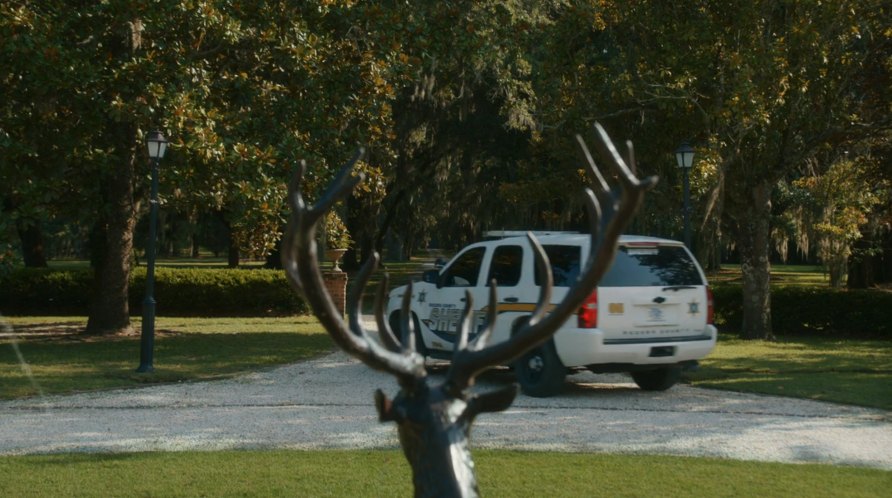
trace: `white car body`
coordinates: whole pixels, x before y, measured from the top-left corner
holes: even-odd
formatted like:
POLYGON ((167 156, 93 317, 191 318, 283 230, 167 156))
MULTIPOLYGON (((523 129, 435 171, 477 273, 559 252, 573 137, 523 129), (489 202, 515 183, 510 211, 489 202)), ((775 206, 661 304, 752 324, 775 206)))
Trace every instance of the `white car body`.
MULTIPOLYGON (((596 291, 597 301, 588 305, 597 313, 596 323, 581 326, 584 320, 571 317, 553 337, 553 347, 563 369, 585 368, 596 372, 643 372, 661 368, 677 376, 682 366, 691 365, 711 352, 716 345, 717 331, 711 322, 712 300, 705 275, 693 256, 681 242, 643 236, 621 236, 616 259, 596 291)), ((436 273, 427 272, 425 281, 414 283, 410 308, 417 331, 416 340, 422 340, 425 354, 449 359, 468 291, 473 299, 473 323, 471 341, 484 325, 489 299, 489 282, 496 278, 498 295, 498 316, 490 342, 505 341, 532 312, 539 296, 540 287, 536 277, 533 250, 526 237, 509 237, 472 244, 463 249, 436 273)), ((555 279, 551 302, 558 303, 575 280, 579 262, 587 259, 590 246, 590 235, 561 233, 536 237, 549 254, 555 279)), ((393 325, 397 322, 405 287, 391 290, 387 311, 393 325)), ((555 388, 542 388, 538 395, 552 395, 555 388)))

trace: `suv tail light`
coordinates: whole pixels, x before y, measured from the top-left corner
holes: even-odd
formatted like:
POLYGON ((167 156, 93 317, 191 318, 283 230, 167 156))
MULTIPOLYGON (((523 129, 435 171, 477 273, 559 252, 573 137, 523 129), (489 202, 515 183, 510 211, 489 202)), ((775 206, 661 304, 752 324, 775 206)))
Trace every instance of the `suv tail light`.
POLYGON ((713 293, 710 287, 706 286, 707 296, 707 324, 714 324, 714 300, 713 293))
POLYGON ((578 328, 596 328, 598 319, 598 292, 596 288, 586 299, 578 310, 577 317, 578 328))

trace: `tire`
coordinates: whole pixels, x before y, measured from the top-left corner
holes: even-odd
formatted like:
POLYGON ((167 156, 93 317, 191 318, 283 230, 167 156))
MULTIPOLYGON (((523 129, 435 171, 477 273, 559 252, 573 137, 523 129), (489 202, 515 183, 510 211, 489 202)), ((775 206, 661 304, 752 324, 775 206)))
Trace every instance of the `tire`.
POLYGON ((642 390, 651 391, 664 391, 674 386, 679 380, 683 369, 679 366, 671 366, 651 370, 632 372, 631 374, 635 382, 642 390))
POLYGON ((567 371, 557 355, 553 341, 549 340, 548 342, 525 353, 514 365, 514 371, 523 393, 535 397, 549 397, 559 393, 563 386, 567 371))

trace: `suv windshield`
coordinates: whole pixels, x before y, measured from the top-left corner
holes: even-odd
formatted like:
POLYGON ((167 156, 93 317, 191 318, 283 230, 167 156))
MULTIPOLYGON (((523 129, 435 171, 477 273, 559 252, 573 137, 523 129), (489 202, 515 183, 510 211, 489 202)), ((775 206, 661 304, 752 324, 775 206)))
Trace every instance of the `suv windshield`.
MULTIPOLYGON (((675 286, 684 285, 705 285, 695 263, 681 246, 654 246, 634 247, 620 246, 612 265, 599 283, 599 287, 675 286)), ((580 247, 567 245, 548 245, 543 247, 551 262, 556 287, 567 287, 574 283, 579 271, 580 247)), ((536 271, 535 281, 537 285, 541 285, 540 273, 536 271)))

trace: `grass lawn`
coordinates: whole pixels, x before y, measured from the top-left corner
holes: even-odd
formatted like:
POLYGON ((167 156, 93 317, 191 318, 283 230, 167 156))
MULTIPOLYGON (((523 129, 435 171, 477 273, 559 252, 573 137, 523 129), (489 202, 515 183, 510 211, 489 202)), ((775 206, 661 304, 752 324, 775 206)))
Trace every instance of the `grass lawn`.
MULTIPOLYGON (((75 334, 87 324, 85 317, 6 317, 16 335, 0 337, 0 398, 15 398, 38 394, 41 390, 48 394, 136 386, 148 383, 167 382, 228 377, 240 372, 264 368, 317 356, 334 348, 332 341, 313 317, 237 318, 157 318, 154 357, 155 373, 138 375, 135 370, 139 363, 139 336, 101 338, 87 337, 75 334)), ((134 328, 139 331, 140 319, 134 318, 134 328)))
MULTIPOLYGON (((125 497, 138 496, 288 496, 339 497, 354 496, 399 497, 412 495, 409 466, 399 450, 369 450, 365 451, 243 451, 113 454, 83 454, 0 457, 0 478, 5 496, 30 497, 81 496, 125 497)), ((509 497, 547 496, 562 497, 618 497, 623 496, 696 497, 786 497, 793 496, 824 497, 885 497, 892 488, 892 472, 872 469, 819 465, 761 463, 686 457, 498 451, 474 451, 481 494, 486 496, 509 497)))
POLYGON ((884 341, 813 339, 780 340, 775 342, 761 341, 748 341, 721 336, 717 347, 710 356, 701 361, 701 368, 696 372, 684 375, 695 386, 811 399, 880 408, 892 411, 892 343, 884 341))
MULTIPOLYGON (((776 286, 808 286, 829 287, 829 275, 825 269, 820 266, 798 265, 771 265, 771 285, 776 286)), ((742 279, 740 265, 724 264, 718 273, 708 275, 708 280, 712 283, 741 283, 742 279)))
MULTIPOLYGON (((170 382, 228 377, 237 373, 302 360, 333 350, 334 345, 313 317, 224 318, 156 318, 155 373, 135 374, 139 356, 139 337, 88 338, 74 334, 86 324, 85 317, 7 317, 17 337, 0 337, 0 399, 30 396, 40 393, 58 393, 137 386, 147 383, 170 382), (25 366, 20 362, 18 352, 25 359, 25 366)), ((715 351, 701 362, 701 370, 684 375, 694 386, 796 397, 873 407, 892 410, 892 343, 881 341, 813 339, 786 340, 777 342, 747 341, 722 336, 715 351)))

